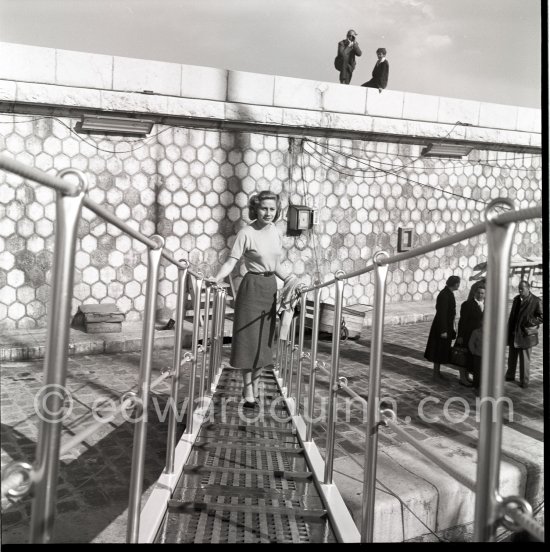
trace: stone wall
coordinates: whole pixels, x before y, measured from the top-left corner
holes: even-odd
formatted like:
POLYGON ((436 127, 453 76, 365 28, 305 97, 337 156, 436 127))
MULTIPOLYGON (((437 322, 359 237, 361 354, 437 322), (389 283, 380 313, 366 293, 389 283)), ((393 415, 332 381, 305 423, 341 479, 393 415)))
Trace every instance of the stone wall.
MULTIPOLYGON (((319 209, 319 224, 299 237, 284 236, 287 267, 309 284, 316 275, 323 279, 340 269, 348 272, 364 267, 379 248, 396 254, 398 227, 411 229, 417 246, 460 231, 482 220, 485 204, 496 197, 511 197, 518 207, 527 207, 541 201, 541 156, 535 149, 523 149, 541 140, 532 121, 528 129, 518 130, 519 108, 515 108, 514 130, 484 129, 485 137, 464 161, 421 158, 422 142, 411 133, 410 120, 400 129, 405 113, 378 118, 379 129, 385 123, 393 132, 358 132, 369 115, 349 115, 350 119, 338 119, 323 111, 325 135, 319 135, 320 124, 306 125, 301 114, 274 133, 272 126, 266 128, 240 107, 245 128, 224 130, 201 119, 158 120, 148 138, 130 139, 81 135, 73 132, 80 115, 43 111, 50 104, 67 109, 60 91, 53 93, 50 84, 37 85, 34 102, 16 95, 11 103, 3 102, 4 114, 0 115, 0 151, 22 162, 53 173, 70 166, 87 172, 90 198, 111 210, 121 219, 148 236, 157 233, 166 238, 166 248, 178 258, 185 258, 210 275, 225 259, 237 231, 248 221, 246 205, 249 194, 267 188, 281 194, 284 208, 289 202, 314 206, 319 209), (332 129, 350 137, 330 138, 332 129), (293 132, 300 121, 300 136, 293 132)), ((31 328, 45 326, 55 224, 54 193, 43 187, 0 170, 0 288, 0 324, 2 328, 31 328)), ((146 253, 144 247, 84 208, 78 237, 73 312, 83 303, 115 301, 130 320, 139 320, 143 309, 146 274, 146 253)), ((449 275, 457 274, 468 280, 475 265, 486 260, 486 240, 484 235, 389 268, 388 301, 415 301, 432 299, 449 275)), ((542 225, 538 220, 518 224, 512 255, 539 257, 542 253, 542 225)), ((176 269, 163 262, 158 304, 160 318, 174 314, 176 269)), ((345 304, 373 304, 373 287, 370 274, 350 280, 344 290, 345 304)), ((422 122, 425 137, 442 133, 441 122, 422 122)), ((134 101, 130 92, 119 91, 136 113, 150 97, 134 101)), ((456 124, 443 127, 446 133, 458 130, 464 140, 470 127, 456 124)), ((349 94, 368 94, 365 89, 330 84, 349 94)), ((5 80, 0 91, 21 88, 21 82, 5 80)), ((297 108, 294 82, 285 100, 297 108)), ((90 88, 82 88, 80 103, 84 104, 90 88)), ((473 102, 465 102, 462 114, 471 110, 473 102)), ((401 98, 410 111, 414 102, 401 98)), ((279 87, 278 97, 284 99, 284 87, 279 87)), ((285 221, 277 223, 284 235, 285 221)), ((449 120, 460 117, 460 109, 449 120)))

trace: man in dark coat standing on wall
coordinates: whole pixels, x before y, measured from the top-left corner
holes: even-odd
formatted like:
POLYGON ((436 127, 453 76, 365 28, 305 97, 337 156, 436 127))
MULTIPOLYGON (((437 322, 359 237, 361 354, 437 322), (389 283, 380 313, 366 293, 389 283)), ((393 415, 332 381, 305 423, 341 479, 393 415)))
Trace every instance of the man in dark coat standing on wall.
POLYGON ((509 348, 508 367, 505 378, 506 381, 515 381, 517 361, 519 357, 519 383, 520 387, 528 387, 531 349, 538 344, 538 327, 543 321, 542 305, 540 299, 531 293, 529 281, 521 280, 518 288, 519 294, 514 298, 508 324, 508 344, 509 348))
POLYGON ((380 94, 387 86, 389 75, 389 64, 386 58, 386 48, 378 48, 376 52, 378 60, 372 72, 372 79, 362 84, 363 87, 378 88, 380 94))
POLYGON ((453 293, 460 287, 460 277, 452 275, 446 280, 446 286, 438 295, 436 302, 436 314, 433 320, 424 356, 428 360, 434 363, 434 379, 443 379, 440 373, 440 363, 449 363, 452 341, 456 336, 454 325, 456 313, 456 301, 453 293))
POLYGON ((351 80, 353 72, 356 66, 355 57, 363 55, 356 39, 357 33, 353 30, 349 30, 346 39, 339 42, 338 47, 337 55, 335 59, 335 67, 340 73, 340 83, 345 84, 349 84, 351 80))

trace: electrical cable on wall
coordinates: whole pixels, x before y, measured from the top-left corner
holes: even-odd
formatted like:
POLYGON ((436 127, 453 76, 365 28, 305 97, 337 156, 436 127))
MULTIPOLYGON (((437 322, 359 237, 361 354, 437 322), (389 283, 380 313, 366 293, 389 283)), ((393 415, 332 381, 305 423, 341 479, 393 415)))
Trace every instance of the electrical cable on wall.
MULTIPOLYGON (((171 129, 178 128, 183 128, 189 130, 201 130, 221 133, 226 132, 256 134, 256 135, 273 136, 273 132, 263 132, 259 130, 250 131, 245 129, 231 130, 199 125, 191 127, 186 127, 182 125, 166 125, 163 123, 154 123, 165 125, 166 128, 153 135, 142 138, 131 139, 126 138, 123 142, 130 142, 135 143, 142 142, 143 144, 138 147, 123 151, 107 150, 87 141, 59 118, 54 116, 44 116, 36 117, 32 115, 16 114, 12 114, 13 117, 32 117, 31 119, 14 121, 0 121, 0 124, 24 124, 37 121, 50 119, 58 122, 70 130, 77 138, 95 149, 106 153, 117 154, 131 153, 146 145, 149 140, 158 136, 171 129)), ((505 167, 479 161, 474 162, 469 160, 460 161, 461 164, 446 165, 446 167, 454 167, 458 168, 463 166, 474 165, 486 166, 510 170, 522 170, 515 167, 505 167)), ((541 157, 542 153, 524 153, 519 156, 504 158, 496 158, 495 161, 500 161, 505 162, 517 160, 521 160, 525 161, 531 158, 537 157, 541 157)), ((412 158, 414 162, 422 157, 397 153, 392 156, 400 158, 412 158)), ((372 153, 380 155, 381 151, 375 150, 363 149, 363 153, 372 153)), ((324 145, 307 138, 302 138, 303 141, 313 143, 322 146, 324 145)), ((292 139, 295 135, 291 133, 285 134, 281 132, 280 136, 287 136, 292 139)), ((395 164, 376 161, 381 164, 386 164, 395 167, 395 164)), ((542 168, 530 168, 525 170, 542 170, 542 168)), ((331 149, 327 138, 327 149, 331 149)), ((410 163, 405 164, 398 167, 408 166, 410 163)), ((65 117, 71 119, 73 117, 65 117)), ((342 154, 341 150, 337 150, 342 154)))
MULTIPOLYGON (((402 179, 413 184, 416 184, 428 188, 466 200, 485 205, 489 203, 482 200, 478 200, 474 198, 467 197, 456 193, 416 181, 410 178, 389 170, 372 167, 365 160, 360 162, 370 167, 369 169, 356 169, 364 172, 368 170, 377 172, 381 172, 385 174, 389 174, 402 179)), ((346 173, 336 168, 323 164, 317 157, 317 160, 327 168, 334 170, 339 173, 348 176, 358 176, 355 174, 346 173)), ((313 148, 312 147, 313 153, 308 151, 315 159, 315 155, 319 156, 327 162, 328 160, 327 156, 313 148)), ((332 164, 344 168, 344 166, 339 164, 332 160, 332 164)), ((377 175, 367 175, 366 178, 371 178, 375 179, 377 175)), ((355 170, 348 167, 345 167, 348 170, 355 170)))

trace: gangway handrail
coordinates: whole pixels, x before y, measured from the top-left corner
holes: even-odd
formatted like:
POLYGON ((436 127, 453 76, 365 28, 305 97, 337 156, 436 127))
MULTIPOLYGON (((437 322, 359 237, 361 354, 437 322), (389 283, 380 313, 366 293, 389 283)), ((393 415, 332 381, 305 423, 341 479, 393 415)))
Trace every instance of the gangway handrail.
MULTIPOLYGON (((178 261, 164 250, 164 239, 159 235, 146 236, 121 220, 116 215, 85 196, 88 187, 86 175, 81 170, 68 168, 61 171, 57 177, 19 162, 4 155, 0 155, 0 168, 48 187, 57 192, 56 204, 57 222, 52 275, 51 309, 49 315, 48 332, 44 366, 44 379, 46 384, 64 387, 67 369, 69 322, 72 293, 76 244, 76 233, 83 206, 146 246, 148 254, 145 310, 143 320, 142 349, 140 364, 139 388, 134 407, 146 411, 151 388, 173 374, 170 400, 176 401, 181 367, 175 365, 173 372, 164 373, 154 382, 150 383, 154 332, 154 320, 160 261, 163 257, 177 267, 179 283, 184 283, 188 274, 194 277, 196 292, 192 342, 192 354, 185 357, 191 361, 190 390, 194 388, 198 352, 207 353, 208 319, 205 325, 203 348, 198 346, 198 320, 200 316, 200 292, 204 284, 206 291, 214 290, 215 313, 222 336, 225 311, 225 290, 204 278, 200 270, 192 270, 187 260, 178 261), (72 174, 80 181, 76 184, 61 177, 72 174)), ((48 542, 51 537, 55 515, 55 502, 60 454, 68 451, 97 430, 97 424, 92 424, 73 437, 61 447, 62 397, 60 393, 49 393, 47 407, 56 414, 41 420, 35 467, 23 462, 13 463, 8 480, 3 481, 4 488, 11 489, 11 496, 23 496, 33 485, 35 489, 31 517, 31 542, 48 542)), ((146 422, 140 414, 134 433, 127 536, 128 542, 137 542, 139 533, 146 433, 146 422)), ((221 363, 221 339, 213 335, 211 358, 212 365, 208 374, 212 380, 214 370, 218 371, 221 363)), ((176 427, 171 409, 167 455, 174 455, 176 427)), ((178 291, 178 305, 185 303, 186 285, 180 285, 178 291)), ((192 423, 193 397, 191 393, 187 414, 192 423)), ((205 358, 203 360, 201 387, 206 386, 205 358)), ((179 320, 175 330, 181 333, 183 320, 179 320)), ((181 334, 174 342, 181 347, 181 334)), ((128 406, 128 401, 123 401, 120 411, 128 406)), ((181 359, 181 355, 175 354, 174 361, 181 359)))
MULTIPOLYGON (((456 234, 441 239, 431 243, 378 261, 379 266, 389 265, 413 258, 452 245, 459 242, 486 233, 486 223, 480 223, 456 234)), ((539 205, 515 211, 511 211, 497 215, 492 218, 492 222, 499 225, 536 218, 542 217, 542 205, 539 205)), ((335 283, 339 280, 344 280, 359 276, 374 270, 376 265, 373 263, 362 269, 355 271, 342 274, 326 282, 299 289, 297 292, 303 294, 317 289, 321 289, 329 286, 335 283)))
MULTIPOLYGON (((71 196, 76 196, 80 190, 80 185, 49 174, 41 170, 26 165, 20 162, 10 158, 3 154, 0 154, 0 168, 43 185, 58 192, 71 196)), ((99 216, 119 229, 148 247, 155 249, 157 245, 155 241, 121 220, 114 214, 110 211, 87 197, 83 197, 83 205, 99 216)), ((183 265, 186 261, 178 261, 171 255, 163 250, 162 256, 176 266, 182 269, 187 268, 183 265)), ((196 277, 200 274, 196 272, 189 268, 189 273, 196 277)))
MULTIPOLYGON (((361 537, 361 541, 372 542, 373 534, 378 427, 384 423, 457 480, 476 494, 474 539, 478 541, 492 541, 499 523, 506 524, 498 494, 502 423, 501 397, 503 376, 500 371, 489 367, 504 366, 505 332, 505 314, 512 238, 516 222, 543 217, 542 206, 538 205, 515 211, 513 202, 508 199, 496 199, 489 203, 485 212, 485 221, 459 233, 394 256, 380 251, 374 255, 372 263, 360 270, 348 273, 339 271, 326 283, 317 282, 309 287, 299 286, 295 292, 303 305, 309 292, 315 291, 311 351, 310 383, 308 412, 313 412, 312 399, 315 395, 315 373, 320 370, 329 376, 329 421, 327 425, 327 435, 325 483, 331 483, 334 436, 334 398, 336 389, 342 389, 353 397, 361 399, 367 408, 367 435, 361 537), (381 414, 394 411, 379 408, 379 391, 387 270, 388 265, 419 256, 482 234, 487 234, 488 246, 487 297, 484 321, 481 395, 491 401, 481 401, 480 432, 478 442, 477 478, 475 482, 447 464, 439 457, 412 438, 392 421, 379 419, 381 414), (334 357, 334 352, 340 341, 341 308, 342 288, 343 281, 370 272, 375 272, 375 297, 372 329, 369 386, 369 395, 366 401, 346 385, 338 375, 338 365, 334 357), (322 289, 335 284, 335 304, 333 324, 333 354, 330 372, 315 360, 318 340, 319 293, 322 289), (492 414, 487 403, 496 401, 497 423, 490 418, 492 414)), ((291 363, 290 376, 286 375, 288 360, 288 345, 293 344, 295 331, 291 325, 291 336, 278 344, 276 366, 281 368, 284 381, 292 381, 292 362, 294 347, 290 347, 291 363)), ((311 415, 306 438, 311 441, 313 420, 311 415)), ((301 345, 298 349, 298 359, 307 356, 301 345)), ((299 405, 300 396, 293 397, 288 397, 299 405)), ((300 312, 300 324, 304 323, 304 316, 300 312)), ((291 393, 293 387, 287 386, 291 393)))

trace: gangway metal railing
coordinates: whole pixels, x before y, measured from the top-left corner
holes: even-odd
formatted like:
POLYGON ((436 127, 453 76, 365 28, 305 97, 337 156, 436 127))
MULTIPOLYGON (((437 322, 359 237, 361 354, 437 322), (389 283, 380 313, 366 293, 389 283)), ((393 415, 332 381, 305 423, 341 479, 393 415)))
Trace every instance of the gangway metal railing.
MULTIPOLYGON (((379 409, 379 394, 387 266, 486 233, 488 237, 487 293, 482 366, 481 397, 497 400, 497 419, 492 421, 488 403, 482 401, 476 489, 475 540, 493 541, 498 524, 524 528, 539 539, 543 532, 530 515, 530 506, 520 497, 501 497, 498 492, 498 482, 502 425, 502 409, 499 400, 503 390, 503 374, 492 368, 504 365, 505 308, 508 288, 507 274, 515 222, 543 216, 541 206, 514 212, 509 200, 494 200, 486 209, 486 222, 420 248, 391 257, 379 251, 366 268, 351 273, 337 272, 332 280, 300 289, 300 301, 304 308, 308 293, 314 292, 313 333, 310 354, 304 351, 305 308, 301 309, 298 344, 295 344, 296 320, 292 322, 289 339, 278 344, 276 365, 281 385, 300 428, 304 446, 310 453, 309 461, 323 467, 322 481, 324 499, 346 508, 332 481, 336 424, 336 398, 341 389, 362 401, 368 410, 366 454, 361 539, 372 542, 378 430, 382 422, 397 427, 390 413, 379 409), (323 371, 323 365, 317 361, 320 296, 321 289, 334 285, 336 292, 333 329, 341 326, 344 281, 368 272, 375 273, 375 293, 370 361, 369 392, 367 402, 348 386, 346 380, 339 377, 340 334, 334 330, 329 377, 329 395, 326 456, 321 464, 312 441, 313 412, 317 369, 323 371), (310 360, 306 423, 300 417, 304 359, 310 360), (294 377, 295 360, 297 364, 296 381, 294 377), (509 212, 498 213, 499 208, 509 212)), ((81 209, 85 206, 146 246, 148 253, 146 294, 138 391, 121 399, 120 412, 133 406, 137 414, 132 462, 127 537, 128 542, 143 541, 142 534, 151 534, 162 515, 156 506, 165 502, 208 404, 208 384, 211 389, 220 373, 226 298, 225 288, 208 282, 200 272, 193 271, 185 260, 177 261, 163 249, 165 240, 159 236, 147 237, 120 221, 110 212, 86 197, 86 176, 78 170, 66 169, 57 178, 0 155, 0 168, 47 186, 56 191, 57 225, 47 343, 44 365, 44 384, 63 387, 66 379, 70 312, 77 227, 81 209), (147 428, 147 410, 151 388, 170 376, 172 380, 166 468, 160 482, 160 502, 149 501, 142 512, 141 501, 147 428), (155 304, 161 257, 178 267, 178 289, 173 370, 151 383, 155 304), (189 439, 176 443, 176 408, 184 361, 190 364, 186 430, 189 439), (182 343, 186 282, 192 276, 194 312, 191 351, 182 353, 182 343), (200 297, 205 289, 205 324, 200 348, 200 297), (207 319, 210 293, 214 297, 211 329, 207 319), (201 404, 193 410, 197 394, 201 404), (204 355, 199 367, 199 352, 204 355), (145 531, 142 521, 149 525, 145 531)), ((5 471, 3 484, 13 496, 20 496, 32 488, 34 494, 31 519, 31 542, 48 542, 52 535, 60 452, 81 442, 92 433, 92 427, 87 428, 60 447, 64 396, 54 393, 48 396, 44 411, 53 413, 42 420, 34 466, 19 461, 5 471)), ((445 460, 429 455, 443 467, 445 460)), ((462 478, 462 482, 470 488, 475 484, 462 478)), ((409 436, 408 441, 422 451, 409 436)))
POLYGON ((299 326, 300 330, 299 345, 295 345, 296 322, 294 318, 288 339, 278 342, 276 366, 280 373, 283 387, 295 412, 299 412, 301 404, 302 359, 309 359, 309 389, 304 408, 307 412, 306 442, 312 441, 313 416, 317 373, 321 371, 327 375, 329 389, 324 484, 331 484, 336 430, 336 398, 339 391, 344 391, 367 409, 367 420, 361 525, 361 542, 373 542, 374 514, 378 443, 378 432, 381 424, 391 427, 403 439, 458 481, 475 493, 474 540, 479 541, 495 541, 497 528, 502 525, 511 530, 524 529, 539 541, 544 539, 543 528, 532 518, 532 508, 526 500, 518 496, 502 497, 499 493, 499 479, 503 417, 502 402, 503 397, 506 338, 506 314, 508 291, 508 277, 515 222, 542 217, 542 206, 537 206, 515 211, 513 201, 506 199, 497 199, 489 203, 485 211, 485 222, 421 247, 391 257, 385 252, 379 250, 365 268, 347 273, 338 270, 329 281, 299 288, 300 309, 299 326), (453 467, 443 458, 401 429, 393 411, 380 406, 380 380, 382 364, 386 279, 389 265, 419 256, 486 233, 488 245, 486 297, 483 330, 483 349, 481 377, 477 475, 476 480, 472 480, 453 467), (344 281, 373 271, 375 288, 370 358, 368 400, 348 387, 346 378, 339 378, 339 353, 344 281), (334 286, 335 299, 330 370, 322 363, 317 361, 320 301, 320 290, 334 286), (303 349, 303 330, 305 326, 305 306, 308 294, 314 292, 311 349, 308 353, 303 349), (296 393, 293 395, 294 359, 298 358, 296 393))
POLYGON ((200 419, 200 412, 221 370, 226 298, 225 286, 206 281, 202 273, 192 270, 186 260, 175 260, 164 248, 164 239, 157 235, 145 236, 120 220, 109 211, 86 197, 87 181, 84 173, 75 169, 65 169, 56 177, 0 154, 0 168, 53 189, 56 193, 56 227, 47 338, 44 362, 44 386, 56 390, 47 394, 41 406, 41 417, 35 463, 13 462, 3 472, 2 493, 13 498, 23 496, 33 489, 30 541, 34 543, 50 542, 53 530, 60 456, 68 452, 100 429, 105 422, 101 420, 88 426, 61 445, 64 393, 67 371, 69 332, 77 228, 83 206, 146 246, 148 254, 145 311, 143 317, 142 348, 137 392, 124 393, 115 412, 109 412, 108 422, 132 408, 136 419, 132 455, 127 532, 127 541, 132 543, 140 541, 140 526, 150 518, 141 510, 147 428, 147 412, 151 391, 171 376, 169 423, 165 475, 173 478, 176 464, 181 464, 182 457, 176 458, 179 445, 176 441, 178 405, 183 363, 190 363, 185 434, 193 434, 200 419), (156 297, 160 263, 163 258, 178 268, 178 286, 173 367, 151 382, 156 297), (186 281, 191 275, 193 284, 194 316, 190 351, 182 352, 183 328, 185 313, 186 281), (201 346, 199 346, 201 293, 205 290, 204 320, 201 346), (209 324, 210 297, 212 297, 212 324, 209 324), (202 360, 199 367, 199 355, 202 351, 202 360), (193 409, 198 399, 202 403, 193 409), (197 375, 200 379, 196 390, 197 375))

